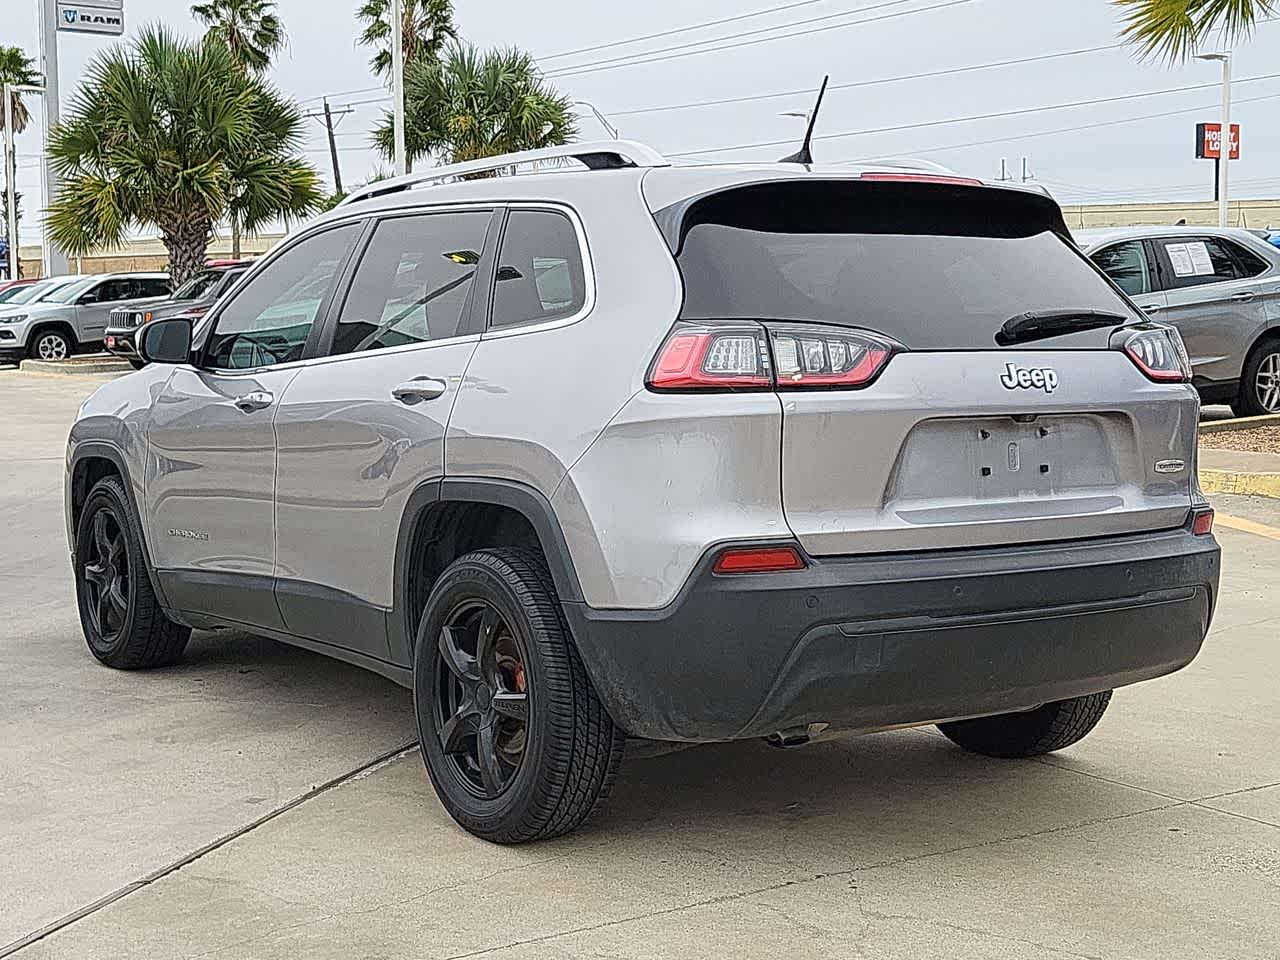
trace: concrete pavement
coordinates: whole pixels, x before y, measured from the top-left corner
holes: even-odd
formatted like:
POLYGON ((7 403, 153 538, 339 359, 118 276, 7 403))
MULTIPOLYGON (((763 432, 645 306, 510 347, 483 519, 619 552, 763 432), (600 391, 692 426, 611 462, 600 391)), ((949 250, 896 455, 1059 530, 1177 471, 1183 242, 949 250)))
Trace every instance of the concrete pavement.
MULTIPOLYGON (((518 849, 493 848, 458 831, 435 800, 416 753, 366 767, 413 735, 407 693, 357 670, 244 635, 199 634, 182 667, 144 675, 107 672, 85 653, 74 610, 61 516, 62 439, 88 384, 0 372, 0 402, 24 411, 0 432, 0 585, 8 612, 0 632, 0 948, 80 910, 85 914, 15 954, 27 958, 593 957, 1156 958, 1275 958, 1280 931, 1280 698, 1276 685, 1280 628, 1280 540, 1220 525, 1225 574, 1216 624, 1199 660, 1175 676, 1119 691, 1100 727, 1080 744, 1044 761, 998 762, 966 755, 929 729, 834 740, 783 753, 752 741, 627 762, 602 821, 572 838, 518 849), (356 772, 310 796, 314 786, 356 772)), ((1280 530, 1275 502, 1223 497, 1218 511, 1280 530)))

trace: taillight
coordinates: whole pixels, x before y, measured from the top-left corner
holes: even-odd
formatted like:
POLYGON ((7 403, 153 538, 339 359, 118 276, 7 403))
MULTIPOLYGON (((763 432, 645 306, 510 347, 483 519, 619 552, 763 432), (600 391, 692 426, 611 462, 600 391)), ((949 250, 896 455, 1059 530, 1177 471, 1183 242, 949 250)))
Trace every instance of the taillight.
POLYGON ((678 324, 662 346, 650 370, 646 385, 657 391, 718 390, 856 389, 867 385, 879 375, 893 355, 903 349, 900 344, 873 332, 815 325, 767 322, 749 325, 678 324))
POLYGON ((841 388, 858 388, 868 385, 878 376, 895 352, 902 348, 896 342, 866 331, 814 326, 768 324, 773 349, 778 389, 808 389, 818 387, 841 388))
POLYGON ((758 326, 717 326, 677 325, 665 342, 653 364, 647 382, 650 388, 657 390, 698 390, 705 389, 738 390, 748 389, 767 390, 772 388, 773 383, 763 328, 758 326))
POLYGON ((1122 344, 1122 348, 1132 361, 1149 379, 1159 382, 1189 382, 1192 376, 1190 363, 1181 338, 1177 330, 1170 327, 1158 326, 1148 326, 1127 335, 1122 344))
POLYGON ((713 567, 713 573, 720 575, 739 574, 756 574, 800 570, 806 568, 806 563, 797 549, 791 546, 762 547, 738 547, 726 549, 717 558, 713 567))

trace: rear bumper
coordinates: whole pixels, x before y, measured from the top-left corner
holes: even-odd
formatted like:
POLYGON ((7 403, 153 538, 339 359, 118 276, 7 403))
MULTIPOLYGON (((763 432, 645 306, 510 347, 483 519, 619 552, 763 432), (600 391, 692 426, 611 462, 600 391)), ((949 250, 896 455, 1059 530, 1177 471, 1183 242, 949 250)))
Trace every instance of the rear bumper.
POLYGON ((563 604, 572 632, 599 693, 615 721, 632 736, 679 741, 743 739, 825 722, 835 729, 863 731, 1019 710, 1157 677, 1183 667, 1197 655, 1210 624, 1218 587, 1220 551, 1215 540, 1182 529, 1145 535, 1041 545, 869 557, 817 559, 804 572, 714 577, 708 554, 672 605, 656 611, 600 610, 578 603, 563 604))

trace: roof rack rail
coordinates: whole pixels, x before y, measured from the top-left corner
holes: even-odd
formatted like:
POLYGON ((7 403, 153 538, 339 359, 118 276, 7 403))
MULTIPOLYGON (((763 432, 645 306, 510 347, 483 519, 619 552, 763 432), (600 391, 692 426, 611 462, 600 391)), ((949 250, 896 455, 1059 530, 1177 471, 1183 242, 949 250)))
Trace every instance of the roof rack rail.
POLYGON ((950 175, 956 175, 955 170, 933 161, 916 158, 876 158, 853 161, 856 166, 882 167, 950 175))
POLYGON ((410 189, 416 186, 444 182, 471 175, 506 171, 513 175, 515 167, 552 161, 576 161, 591 170, 636 167, 659 167, 671 165, 667 159, 646 145, 629 140, 605 140, 574 143, 548 148, 504 154, 450 165, 436 167, 402 176, 369 184, 350 193, 338 206, 344 206, 364 200, 410 189))

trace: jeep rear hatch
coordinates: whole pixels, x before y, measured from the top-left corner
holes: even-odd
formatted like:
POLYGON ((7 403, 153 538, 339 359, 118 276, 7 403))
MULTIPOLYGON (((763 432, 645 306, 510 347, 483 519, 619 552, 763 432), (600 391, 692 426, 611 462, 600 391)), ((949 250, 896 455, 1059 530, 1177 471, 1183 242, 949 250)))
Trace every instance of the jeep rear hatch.
POLYGON ((1054 201, 1036 193, 914 177, 900 179, 781 180, 736 187, 678 203, 655 215, 678 260, 686 291, 681 319, 650 374, 653 389, 775 389, 782 400, 782 493, 786 518, 806 549, 816 555, 960 547, 1102 536, 1177 526, 1188 520, 1198 402, 1188 385, 1179 341, 1163 329, 1142 329, 1143 316, 1074 248, 1054 201))

